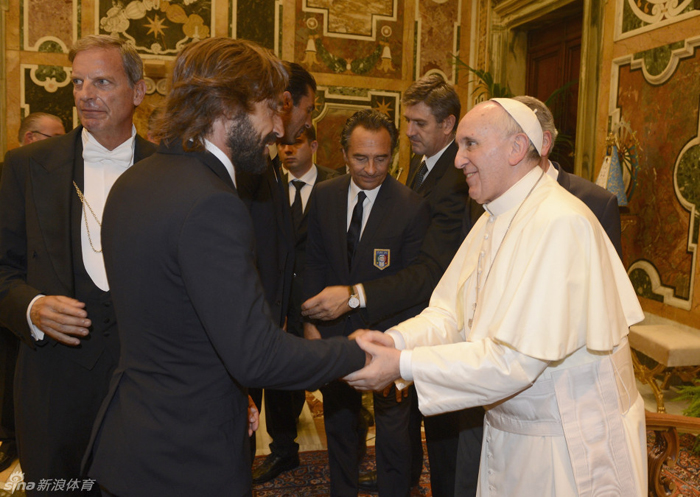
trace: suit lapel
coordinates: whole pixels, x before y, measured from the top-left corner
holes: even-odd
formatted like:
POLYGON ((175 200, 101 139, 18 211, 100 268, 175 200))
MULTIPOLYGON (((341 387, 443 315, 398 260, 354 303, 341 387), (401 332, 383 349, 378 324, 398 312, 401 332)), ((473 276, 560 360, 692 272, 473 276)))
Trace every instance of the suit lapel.
POLYGON ((337 194, 333 196, 333 204, 331 212, 335 219, 333 223, 335 231, 334 238, 341 241, 340 245, 340 255, 338 260, 342 261, 343 272, 348 278, 349 276, 347 242, 348 189, 349 188, 351 176, 349 174, 343 176, 343 181, 339 181, 337 194))
POLYGON ((409 172, 406 184, 409 188, 413 189, 413 185, 415 181, 415 178, 420 168, 423 156, 421 155, 414 154, 411 160, 409 168, 409 172))
POLYGON ((30 158, 30 174, 33 200, 36 207, 39 226, 49 258, 60 281, 73 294, 73 266, 71 240, 71 197, 76 194, 73 184, 74 167, 82 167, 82 143, 81 139, 82 127, 78 127, 63 137, 56 138, 50 157, 40 158, 30 158))
MULTIPOLYGON (((428 196, 437 183, 444 175, 449 167, 454 167, 454 163, 457 147, 456 142, 453 141, 444 151, 434 166, 425 178, 419 189, 413 190, 419 193, 424 197, 428 196)), ((420 167, 416 167, 416 174, 419 168, 420 167)))

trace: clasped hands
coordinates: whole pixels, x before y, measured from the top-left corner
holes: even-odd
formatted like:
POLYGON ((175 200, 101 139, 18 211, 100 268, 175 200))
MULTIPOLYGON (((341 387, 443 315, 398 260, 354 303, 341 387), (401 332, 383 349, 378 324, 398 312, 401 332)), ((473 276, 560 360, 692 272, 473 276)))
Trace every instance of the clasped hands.
POLYGON ((396 349, 393 338, 389 335, 378 331, 364 330, 357 330, 348 337, 354 339, 367 356, 365 367, 348 375, 343 378, 348 384, 358 390, 365 391, 382 391, 400 378, 400 351, 396 349))

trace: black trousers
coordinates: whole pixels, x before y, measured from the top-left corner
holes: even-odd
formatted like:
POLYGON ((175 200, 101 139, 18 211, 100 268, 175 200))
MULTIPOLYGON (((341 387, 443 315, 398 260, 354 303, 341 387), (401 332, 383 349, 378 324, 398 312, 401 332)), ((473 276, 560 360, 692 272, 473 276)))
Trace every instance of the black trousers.
MULTIPOLYGON (((20 463, 25 474, 25 481, 38 483, 42 479, 82 480, 81 464, 98 410, 107 392, 110 378, 117 363, 119 347, 117 334, 113 333, 107 341, 106 347, 93 367, 89 369, 67 358, 56 349, 62 346, 49 343, 32 350, 25 344, 21 344, 15 381, 16 433, 20 463)), ((101 495, 96 483, 90 492, 81 491, 60 493, 64 496, 81 496, 101 495)), ((49 491, 27 491, 27 496, 55 496, 57 492, 49 491)))
MULTIPOLYGON (((330 495, 334 497, 356 496, 358 492, 360 440, 358 435, 360 419, 361 394, 343 382, 335 381, 321 388, 323 396, 325 425, 327 440, 331 482, 330 495)), ((380 497, 394 496, 407 497, 410 493, 412 469, 412 446, 416 442, 411 440, 410 417, 412 396, 416 393, 411 390, 408 397, 397 403, 394 387, 388 395, 374 394, 375 423, 377 432, 376 447, 377 473, 379 492, 380 497)))
POLYGON ((6 443, 15 441, 15 431, 13 390, 14 375, 18 352, 20 343, 18 338, 10 331, 4 328, 0 328, 0 442, 6 443))
POLYGON ((485 411, 482 407, 477 407, 457 412, 459 419, 459 443, 457 457, 457 466, 459 469, 456 476, 455 483, 455 497, 472 497, 476 495, 478 480, 483 434, 483 423, 485 411))

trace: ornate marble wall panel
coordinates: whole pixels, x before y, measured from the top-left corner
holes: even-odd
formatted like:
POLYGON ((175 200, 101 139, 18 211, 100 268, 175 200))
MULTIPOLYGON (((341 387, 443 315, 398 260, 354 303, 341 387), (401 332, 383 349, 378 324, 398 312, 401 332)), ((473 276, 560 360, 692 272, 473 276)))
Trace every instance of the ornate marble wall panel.
POLYGON ((397 0, 297 0, 296 33, 294 58, 312 72, 397 79, 402 78, 402 53, 404 49, 403 31, 404 21, 404 3, 397 0))
POLYGON ((613 62, 613 75, 610 107, 612 123, 626 120, 636 132, 642 151, 639 155, 639 168, 633 185, 634 195, 630 198, 628 224, 632 228, 623 232, 623 249, 631 278, 639 295, 682 309, 691 310, 697 269, 697 252, 700 198, 700 76, 700 37, 617 59, 613 62))
POLYGON ((372 108, 385 113, 399 126, 400 116, 398 110, 400 102, 400 93, 396 92, 340 87, 319 87, 316 100, 316 110, 313 117, 314 125, 317 131, 317 137, 319 145, 315 160, 319 164, 327 167, 336 168, 344 164, 344 161, 340 145, 340 134, 345 121, 358 110, 372 108))
POLYGON ((615 31, 615 41, 659 28, 700 14, 700 4, 695 0, 617 0, 615 31))
POLYGON ((254 41, 270 49, 274 50, 276 54, 280 54, 282 6, 282 0, 234 0, 230 10, 232 17, 230 37, 240 38, 254 41))
POLYGON ((459 55, 460 25, 462 0, 416 0, 416 40, 415 69, 414 80, 428 73, 439 72, 444 76, 446 80, 454 84, 457 77, 456 67, 452 62, 451 54, 459 55))
POLYGON ((71 67, 21 64, 21 111, 22 118, 33 112, 45 112, 56 115, 62 119, 66 130, 73 129, 78 122, 74 122, 74 102, 70 80, 71 67))
POLYGON ((77 27, 79 23, 79 0, 22 0, 20 13, 21 25, 21 49, 29 51, 56 52, 67 53, 77 35, 77 27))
POLYGON ((153 57, 174 56, 188 43, 216 35, 214 27, 215 2, 211 0, 175 0, 171 2, 164 0, 132 0, 127 3, 99 0, 95 30, 101 34, 108 34, 131 40, 144 58, 153 57))

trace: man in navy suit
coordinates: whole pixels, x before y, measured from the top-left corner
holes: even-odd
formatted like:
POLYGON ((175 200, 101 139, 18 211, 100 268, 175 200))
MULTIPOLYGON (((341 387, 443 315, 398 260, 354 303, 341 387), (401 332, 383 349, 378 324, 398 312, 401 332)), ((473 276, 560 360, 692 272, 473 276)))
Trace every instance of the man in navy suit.
MULTIPOLYGON (((339 316, 336 320, 307 322, 303 333, 308 338, 325 338, 349 335, 357 329, 372 326, 381 331, 417 313, 416 308, 398 309, 380 321, 370 321, 352 285, 358 281, 366 281, 394 274, 411 264, 418 255, 430 218, 429 208, 426 201, 389 175, 398 133, 392 121, 385 115, 376 111, 365 110, 356 112, 346 123, 341 134, 341 145, 350 173, 318 185, 310 200, 304 293, 309 298, 329 287, 343 288, 345 296, 339 316)), ((357 495, 358 490, 358 453, 362 444, 357 434, 360 418, 361 396, 344 382, 336 381, 322 388, 331 477, 331 496, 357 495)), ((411 448, 408 429, 411 397, 399 403, 393 388, 388 396, 374 395, 374 402, 377 431, 377 461, 379 490, 382 495, 408 496, 410 488, 411 448)))

